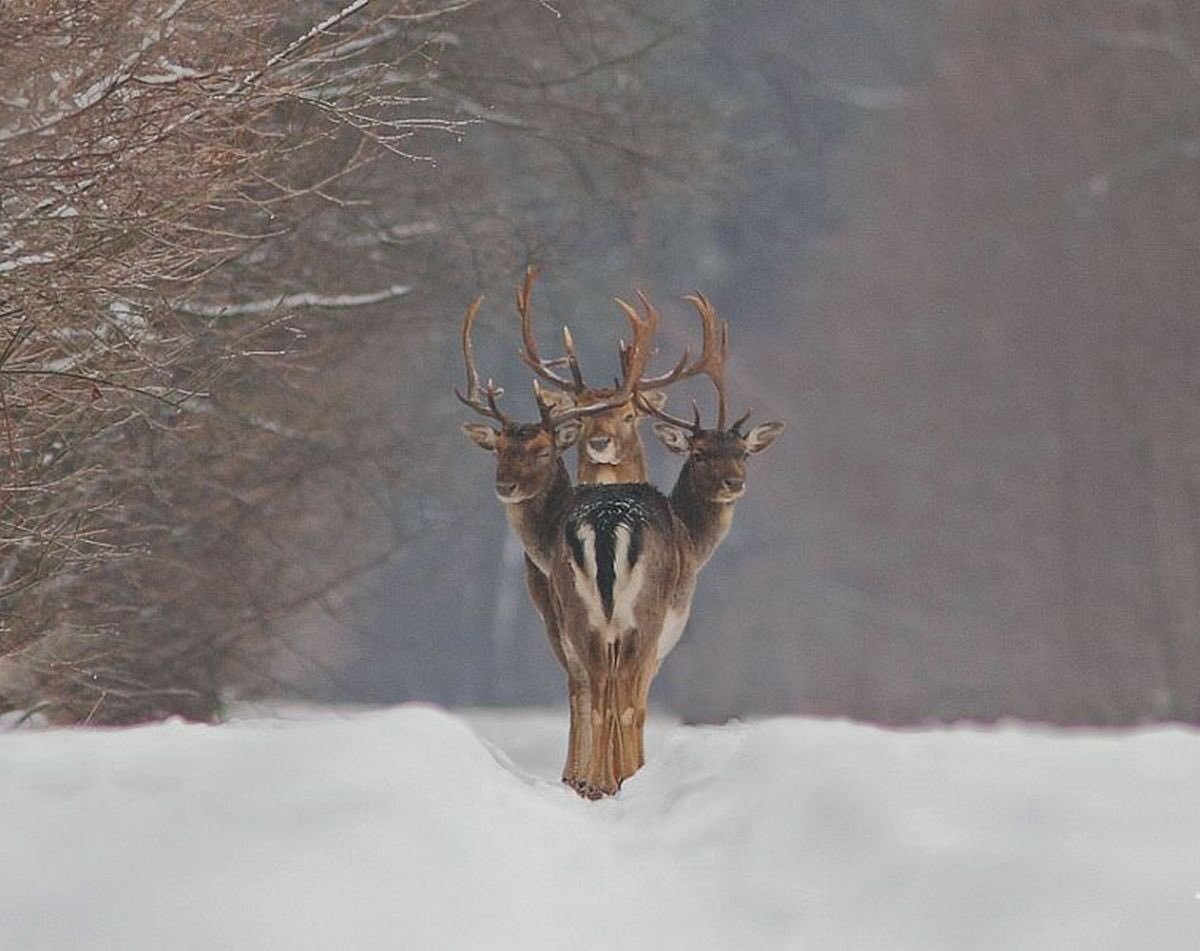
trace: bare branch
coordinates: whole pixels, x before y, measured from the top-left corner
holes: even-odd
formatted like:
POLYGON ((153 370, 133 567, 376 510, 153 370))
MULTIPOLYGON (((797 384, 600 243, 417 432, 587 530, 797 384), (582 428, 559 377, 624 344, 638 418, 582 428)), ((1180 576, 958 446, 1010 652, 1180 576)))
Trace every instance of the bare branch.
POLYGON ((413 289, 408 285, 393 285, 383 290, 361 294, 324 295, 313 292, 303 292, 246 302, 223 304, 209 304, 181 302, 175 306, 177 310, 195 316, 214 318, 264 314, 301 308, 343 309, 371 305, 406 295, 413 289))

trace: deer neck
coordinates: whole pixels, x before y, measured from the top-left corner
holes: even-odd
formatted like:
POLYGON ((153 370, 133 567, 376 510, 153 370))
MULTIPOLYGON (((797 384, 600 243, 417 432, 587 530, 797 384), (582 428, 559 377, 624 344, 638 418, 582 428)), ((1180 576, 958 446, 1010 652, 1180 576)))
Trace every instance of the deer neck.
POLYGON ((690 460, 684 463, 670 497, 672 508, 687 530, 697 561, 697 568, 702 567, 710 558, 731 527, 736 502, 721 503, 702 498, 697 492, 693 480, 693 467, 690 460))
POLYGON ((627 458, 616 464, 595 463, 588 455, 585 447, 581 445, 577 448, 578 459, 577 466, 577 483, 582 484, 638 483, 647 481, 647 474, 644 457, 640 445, 636 445, 627 458))
POLYGON ((572 488, 566 467, 560 456, 556 463, 556 472, 547 490, 520 502, 504 504, 508 520, 528 556, 543 573, 548 573, 551 552, 556 535, 555 530, 570 501, 572 488))

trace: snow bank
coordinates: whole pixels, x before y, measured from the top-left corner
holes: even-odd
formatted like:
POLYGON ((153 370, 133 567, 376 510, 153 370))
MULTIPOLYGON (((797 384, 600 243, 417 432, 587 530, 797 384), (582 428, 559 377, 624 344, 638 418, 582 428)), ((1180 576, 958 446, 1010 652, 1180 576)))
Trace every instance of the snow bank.
POLYGON ((651 762, 613 801, 582 802, 555 781, 565 738, 565 713, 456 717, 430 708, 406 707, 382 712, 251 719, 216 727, 172 723, 121 731, 17 731, 0 736, 0 947, 7 951, 297 949, 522 949, 923 949, 1189 949, 1200 945, 1200 733, 1160 728, 1119 735, 1036 732, 1016 729, 891 732, 851 724, 788 719, 718 728, 659 728, 651 735, 651 762))

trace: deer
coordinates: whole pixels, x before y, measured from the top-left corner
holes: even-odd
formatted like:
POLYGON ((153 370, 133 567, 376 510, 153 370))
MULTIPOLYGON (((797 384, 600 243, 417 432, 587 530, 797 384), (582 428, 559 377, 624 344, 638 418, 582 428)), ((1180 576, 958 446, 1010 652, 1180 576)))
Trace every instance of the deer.
MULTIPOLYGON (((464 315, 461 338, 467 381, 467 393, 454 392, 465 405, 499 424, 499 430, 485 424, 463 424, 463 431, 472 442, 497 456, 495 493, 505 508, 507 518, 525 550, 525 576, 531 599, 542 618, 553 654, 567 673, 571 727, 562 782, 578 788, 582 775, 582 759, 590 743, 587 732, 590 722, 585 670, 564 649, 557 606, 544 572, 548 563, 546 537, 571 496, 572 486, 561 456, 583 436, 585 419, 622 410, 632 402, 635 384, 648 382, 640 377, 649 357, 656 324, 651 319, 641 320, 636 313, 628 314, 634 342, 623 349, 622 368, 625 381, 582 406, 554 400, 534 384, 541 421, 532 424, 515 422, 500 410, 496 401, 504 392, 490 380, 481 388, 470 335, 483 298, 476 299, 464 315)), ((527 271, 525 286, 518 291, 518 308, 526 320, 532 273, 527 271)), ((638 441, 638 475, 644 479, 645 470, 638 441)))
MULTIPOLYGON (((577 456, 576 479, 578 484, 646 483, 648 473, 638 424, 648 415, 644 405, 662 409, 667 401, 663 388, 698 372, 686 366, 690 355, 686 348, 680 361, 671 371, 654 377, 640 376, 624 402, 615 399, 623 384, 618 380, 610 387, 586 383, 570 329, 566 325, 561 329, 565 356, 547 361, 541 356, 533 326, 531 301, 538 270, 527 266, 523 283, 515 292, 523 346, 518 355, 544 386, 538 399, 556 413, 581 407, 593 410, 580 418, 581 429, 575 441, 577 456), (555 372, 564 364, 568 367, 570 378, 555 372)), ((561 636, 548 580, 527 553, 524 564, 524 577, 530 598, 545 627, 547 637, 561 665, 566 665, 560 649, 561 636)), ((656 309, 644 300, 649 328, 642 328, 643 343, 639 344, 639 315, 627 302, 617 298, 616 303, 634 328, 634 344, 619 343, 619 358, 623 376, 628 381, 631 362, 647 356, 661 316, 656 309)), ((571 707, 586 715, 587 698, 577 681, 570 678, 571 707)), ((574 784, 578 778, 570 768, 564 770, 564 782, 574 784)), ((706 349, 712 343, 706 335, 706 349)), ((573 760, 569 749, 568 764, 573 760)))
POLYGON ((728 425, 725 374, 728 352, 728 329, 707 299, 699 292, 688 296, 704 324, 705 345, 702 357, 687 374, 704 373, 714 385, 718 401, 716 427, 704 428, 696 404, 690 423, 644 402, 645 410, 657 418, 652 431, 668 450, 686 457, 669 497, 648 486, 578 487, 574 505, 564 518, 568 546, 559 546, 549 579, 556 595, 574 585, 580 597, 563 597, 560 619, 568 649, 586 657, 591 695, 592 748, 583 785, 586 796, 612 795, 644 762, 644 732, 650 684, 665 658, 678 643, 689 617, 698 576, 729 531, 737 502, 744 495, 747 459, 768 449, 784 430, 783 422, 764 422, 744 432, 752 410, 728 425))
MULTIPOLYGON (((560 451, 579 440, 581 408, 555 412, 534 385, 542 420, 537 441, 538 448, 533 465, 523 468, 524 481, 502 482, 516 472, 510 457, 516 445, 505 437, 512 423, 498 432, 486 425, 467 432, 476 443, 497 453, 497 491, 521 483, 501 499, 519 496, 528 507, 522 516, 509 511, 509 519, 531 559, 546 578, 558 634, 558 654, 575 685, 570 708, 571 724, 564 780, 590 800, 611 795, 644 764, 644 731, 650 683, 686 626, 698 575, 730 528, 735 504, 744 492, 747 458, 767 449, 784 429, 781 422, 762 423, 743 434, 749 412, 727 427, 724 370, 728 349, 728 326, 721 326, 719 347, 708 346, 692 369, 709 377, 718 392, 717 428, 703 429, 697 406, 691 423, 642 403, 658 419, 653 431, 668 449, 687 456, 669 498, 648 484, 569 485, 560 451)), ((633 391, 649 354, 637 348, 654 322, 649 302, 641 295, 648 317, 640 319, 632 307, 621 307, 635 329, 631 365, 611 403, 633 391)), ((487 405, 479 396, 472 363, 468 359, 468 399, 458 394, 465 404, 497 420, 493 384, 488 384, 487 405)), ((716 340, 717 315, 702 294, 689 295, 704 323, 706 340, 716 340)))

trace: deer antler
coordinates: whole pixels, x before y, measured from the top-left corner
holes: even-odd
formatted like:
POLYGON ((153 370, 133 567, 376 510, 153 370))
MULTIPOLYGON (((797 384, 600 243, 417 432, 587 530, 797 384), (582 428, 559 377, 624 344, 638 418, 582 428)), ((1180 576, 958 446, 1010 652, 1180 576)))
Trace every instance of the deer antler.
MULTIPOLYGON (((670 382, 689 378, 702 373, 710 378, 718 394, 718 407, 717 430, 726 429, 727 403, 725 383, 725 370, 728 354, 728 323, 720 321, 713 306, 703 294, 698 291, 683 298, 692 303, 701 318, 703 329, 702 353, 699 359, 685 368, 680 367, 663 376, 670 382)), ((701 416, 697 405, 693 400, 693 421, 687 421, 655 408, 646 400, 639 398, 639 404, 647 411, 672 424, 696 433, 701 430, 701 416)), ((752 413, 752 409, 734 422, 729 430, 737 433, 752 413)))
POLYGON ((639 292, 639 298, 646 311, 644 318, 639 315, 636 309, 620 299, 615 300, 629 321, 634 341, 623 349, 622 364, 622 378, 613 389, 602 401, 581 407, 572 407, 554 412, 543 397, 540 385, 535 379, 535 394, 544 423, 552 427, 573 419, 577 419, 601 413, 625 404, 634 396, 651 354, 651 345, 658 325, 659 315, 644 295, 639 292))
MULTIPOLYGON (((680 360, 673 369, 656 377, 645 377, 640 379, 637 385, 639 391, 659 389, 702 373, 720 375, 724 356, 722 347, 727 348, 727 325, 719 324, 715 311, 704 296, 698 292, 685 298, 695 305, 702 321, 703 339, 701 356, 689 366, 690 348, 685 350, 680 360)), ((622 341, 622 363, 626 357, 626 347, 622 341)), ((724 393, 722 380, 718 385, 719 395, 724 393)))
POLYGON ((532 290, 538 271, 530 265, 526 270, 524 281, 516 295, 516 305, 520 318, 523 347, 520 353, 521 360, 538 376, 557 388, 578 394, 587 389, 583 379, 571 334, 567 327, 563 326, 563 341, 567 356, 546 361, 541 358, 532 324, 530 304, 532 290), (554 372, 553 368, 565 364, 569 367, 572 379, 568 380, 554 372))
MULTIPOLYGON (((686 347, 679 361, 670 371, 655 377, 642 377, 640 370, 635 388, 639 391, 658 389, 694 374, 695 370, 689 371, 687 364, 690 357, 690 352, 686 347)), ((660 318, 659 312, 654 307, 643 292, 637 290, 637 294, 647 313, 647 318, 652 324, 653 332, 656 333, 660 318)), ((619 345, 622 369, 627 372, 632 358, 638 355, 636 351, 636 340, 634 345, 628 345, 622 340, 619 345)), ((615 301, 627 316, 634 312, 628 303, 618 298, 615 301)), ((648 362, 651 354, 647 347, 641 355, 642 370, 648 362)), ((708 339, 706 334, 705 343, 707 353, 708 339)))
MULTIPOLYGON (((551 359, 543 359, 540 354, 533 327, 530 305, 532 288, 537 276, 536 268, 529 267, 516 296, 517 309, 520 316, 523 347, 520 353, 521 360, 539 377, 552 386, 579 396, 587 392, 606 398, 621 391, 623 384, 619 379, 612 389, 589 386, 583 377, 572 333, 566 325, 562 329, 565 356, 551 359), (570 380, 555 372, 555 368, 566 366, 571 374, 570 380)), ((634 344, 620 343, 620 361, 625 380, 636 376, 635 388, 644 390, 660 388, 684 377, 689 354, 686 350, 675 368, 657 377, 641 377, 653 353, 652 344, 661 316, 640 290, 637 295, 647 313, 644 321, 630 305, 619 298, 614 299, 634 327, 634 344), (638 326, 645 321, 649 321, 649 329, 638 333, 638 326), (637 362, 632 375, 630 361, 635 358, 637 362)))
MULTIPOLYGON (((609 396, 600 402, 582 407, 571 407, 556 411, 549 405, 537 380, 533 385, 543 424, 552 429, 566 422, 604 412, 623 404, 633 397, 639 379, 646 365, 658 318, 657 313, 642 296, 648 315, 644 320, 631 307, 627 312, 635 341, 629 346, 630 355, 625 364, 624 378, 609 396)), ((479 297, 468 308, 464 316, 461 334, 461 345, 464 358, 467 386, 466 394, 455 388, 455 395, 462 403, 484 416, 495 420, 507 426, 511 420, 498 408, 497 399, 505 392, 491 380, 481 388, 475 361, 472 337, 473 326, 483 299, 479 297)), ((527 273, 524 287, 518 293, 518 309, 522 311, 523 329, 527 326, 528 299, 534 275, 531 268, 527 273)), ((569 330, 564 337, 570 341, 569 330)), ((569 352, 573 355, 573 344, 569 352)))
POLYGON ((715 309, 705 296, 698 291, 685 297, 696 309, 701 318, 703 326, 703 351, 700 359, 690 368, 685 376, 693 376, 701 372, 709 377, 718 393, 718 429, 725 429, 726 411, 725 367, 728 355, 728 322, 719 322, 715 309), (718 343, 718 326, 719 330, 719 348, 718 343))
POLYGON ((464 317, 461 338, 461 345, 464 357, 467 381, 467 392, 465 396, 455 387, 454 392, 456 397, 467 406, 484 416, 498 421, 502 426, 509 424, 510 420, 498 407, 496 400, 503 395, 503 388, 496 386, 490 378, 482 391, 486 404, 480 397, 480 386, 475 361, 471 335, 474 322, 483 299, 481 295, 468 308, 464 317))

